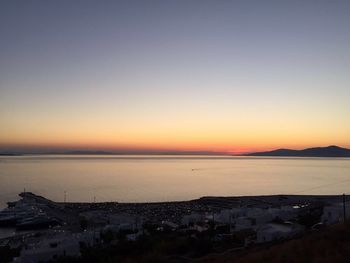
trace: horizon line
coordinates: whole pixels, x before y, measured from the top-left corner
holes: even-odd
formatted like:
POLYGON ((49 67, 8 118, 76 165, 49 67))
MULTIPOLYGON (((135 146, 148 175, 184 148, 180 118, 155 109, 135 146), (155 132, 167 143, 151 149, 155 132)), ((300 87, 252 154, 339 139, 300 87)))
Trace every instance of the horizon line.
MULTIPOLYGON (((50 149, 40 148, 34 148, 32 149, 13 149, 9 148, 0 150, 0 155, 29 155, 33 154, 50 155, 115 155, 222 155, 237 156, 249 154, 253 153, 266 152, 277 150, 293 150, 295 149, 279 147, 278 148, 255 151, 219 151, 197 150, 166 150, 154 149, 156 150, 148 149, 118 149, 114 150, 92 149, 73 148, 71 149, 60 149, 54 148, 50 149)), ((345 147, 334 145, 320 146, 316 146, 298 149, 303 150, 313 148, 322 148, 336 146, 336 147, 345 148, 345 147)))

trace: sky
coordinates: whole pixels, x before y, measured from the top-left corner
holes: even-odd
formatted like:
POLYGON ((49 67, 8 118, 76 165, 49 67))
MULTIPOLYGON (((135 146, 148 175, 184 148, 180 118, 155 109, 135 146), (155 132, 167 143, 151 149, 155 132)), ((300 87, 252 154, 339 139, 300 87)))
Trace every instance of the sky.
POLYGON ((258 1, 194 0, 106 1, 50 0, 5 0, 0 2, 0 151, 56 150, 61 149, 152 151, 205 151, 235 153, 282 148, 299 149, 314 146, 337 145, 350 148, 350 1, 327 0, 258 1))

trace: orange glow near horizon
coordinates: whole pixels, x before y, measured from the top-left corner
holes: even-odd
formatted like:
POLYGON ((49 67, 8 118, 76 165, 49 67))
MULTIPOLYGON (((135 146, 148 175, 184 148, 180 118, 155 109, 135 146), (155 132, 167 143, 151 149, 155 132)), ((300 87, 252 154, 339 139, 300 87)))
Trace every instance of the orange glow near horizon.
POLYGON ((193 112, 179 109, 176 113, 171 111, 155 112, 151 115, 146 112, 136 114, 127 114, 117 117, 111 114, 117 109, 112 108, 108 111, 91 110, 84 114, 73 114, 62 109, 59 113, 44 114, 40 112, 33 112, 29 114, 6 115, 0 116, 0 122, 4 124, 0 128, 0 150, 7 149, 27 149, 36 148, 53 149, 104 150, 115 151, 119 150, 142 151, 202 151, 236 153, 271 150, 278 148, 300 149, 320 146, 337 145, 350 148, 349 137, 350 127, 348 123, 344 123, 342 118, 336 118, 331 115, 327 117, 327 125, 325 125, 325 117, 319 118, 308 116, 306 110, 304 115, 292 115, 287 112, 277 111, 265 115, 258 111, 252 113, 246 112, 243 116, 231 110, 230 114, 216 113, 206 108, 198 109, 193 112), (148 115, 152 117, 144 117, 148 115))
POLYGON ((37 148, 51 150, 49 149, 62 150, 93 150, 116 151, 125 151, 176 152, 188 152, 192 151, 205 152, 214 152, 232 154, 246 153, 251 152, 272 150, 280 148, 301 149, 312 147, 335 145, 350 148, 350 145, 346 143, 346 140, 330 141, 317 140, 317 138, 313 140, 299 140, 296 142, 286 142, 288 138, 276 138, 272 140, 273 136, 256 138, 241 138, 236 140, 225 138, 220 139, 214 138, 188 138, 172 137, 170 135, 156 138, 152 137, 137 138, 110 138, 106 136, 102 136, 91 138, 82 136, 80 137, 63 138, 55 140, 55 138, 43 138, 40 140, 31 142, 25 140, 3 142, 0 143, 0 149, 24 149, 28 150, 37 148))
POLYGON ((336 119, 332 119, 333 125, 326 126, 322 124, 323 119, 310 122, 306 119, 284 121, 282 126, 278 113, 266 120, 256 117, 248 116, 244 119, 237 117, 235 123, 230 123, 228 116, 208 117, 187 116, 187 120, 180 120, 178 116, 170 122, 165 122, 161 113, 152 120, 148 119, 114 120, 110 117, 102 120, 96 117, 88 120, 73 118, 67 112, 67 116, 64 120, 60 118, 42 119, 38 118, 17 120, 17 122, 10 120, 3 120, 7 125, 0 127, 0 149, 29 149, 33 148, 55 149, 102 150, 115 151, 119 150, 142 151, 204 151, 230 153, 241 153, 270 150, 281 148, 301 149, 311 147, 337 145, 350 148, 348 133, 350 127, 342 129, 343 124, 336 119))

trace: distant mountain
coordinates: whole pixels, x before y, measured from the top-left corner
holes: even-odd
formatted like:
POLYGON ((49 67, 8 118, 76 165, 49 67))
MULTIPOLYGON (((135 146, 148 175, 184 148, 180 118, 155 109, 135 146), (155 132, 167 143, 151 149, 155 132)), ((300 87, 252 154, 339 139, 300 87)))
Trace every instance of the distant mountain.
POLYGON ((246 154, 246 156, 281 156, 302 157, 350 157, 350 149, 343 148, 336 146, 330 146, 326 147, 309 148, 302 150, 280 149, 272 151, 264 152, 259 152, 246 154))
POLYGON ((70 151, 64 152, 64 154, 73 155, 109 155, 113 154, 112 152, 102 151, 88 151, 82 150, 78 150, 76 151, 70 151))
POLYGON ((80 150, 77 150, 73 151, 67 151, 63 152, 63 154, 72 155, 125 155, 157 155, 224 155, 224 153, 217 152, 195 151, 152 151, 142 150, 126 151, 128 150, 120 151, 98 151, 80 150))
POLYGON ((0 153, 0 156, 19 156, 23 154, 15 153, 9 153, 3 152, 5 153, 0 153))
POLYGON ((168 151, 146 150, 116 150, 112 151, 94 150, 70 150, 66 151, 60 150, 35 150, 31 151, 27 150, 22 152, 5 152, 0 151, 0 156, 12 156, 33 154, 36 155, 63 155, 61 154, 68 155, 180 155, 204 155, 202 156, 211 155, 227 155, 227 153, 223 152, 198 151, 168 151))

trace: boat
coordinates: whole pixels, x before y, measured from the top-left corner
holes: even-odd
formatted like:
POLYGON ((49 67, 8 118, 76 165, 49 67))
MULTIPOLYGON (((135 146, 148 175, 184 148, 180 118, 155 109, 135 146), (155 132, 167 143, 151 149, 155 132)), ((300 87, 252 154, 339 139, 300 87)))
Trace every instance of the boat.
POLYGON ((59 220, 42 215, 37 215, 39 216, 30 217, 19 220, 16 225, 16 229, 19 230, 39 229, 52 227, 60 224, 59 220))
POLYGON ((32 206, 27 205, 23 204, 17 204, 16 206, 12 206, 4 209, 0 212, 0 227, 14 227, 21 220, 25 218, 32 217, 38 214, 42 213, 40 210, 36 209, 32 206))

